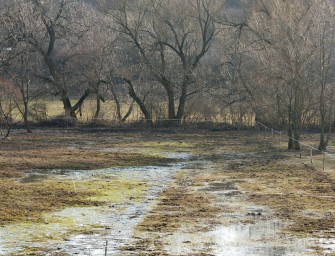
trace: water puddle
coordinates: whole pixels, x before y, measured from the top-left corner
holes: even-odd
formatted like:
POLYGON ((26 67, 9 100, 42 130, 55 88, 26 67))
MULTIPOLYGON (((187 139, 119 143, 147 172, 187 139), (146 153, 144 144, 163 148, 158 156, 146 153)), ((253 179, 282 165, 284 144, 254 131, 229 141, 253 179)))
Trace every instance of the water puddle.
POLYGON ((263 206, 253 205, 245 201, 245 197, 242 191, 239 190, 238 185, 243 180, 225 180, 205 183, 203 187, 198 188, 198 191, 205 192, 215 195, 215 201, 218 207, 225 209, 233 209, 218 217, 223 223, 215 226, 209 225, 196 228, 187 225, 183 226, 175 232, 164 235, 164 251, 169 255, 190 255, 194 254, 199 255, 242 256, 266 256, 293 255, 297 256, 314 255, 313 250, 309 249, 311 245, 316 245, 311 239, 293 237, 282 231, 289 223, 275 219, 271 210, 263 206))
POLYGON ((127 243, 131 238, 135 227, 142 219, 149 210, 158 194, 163 191, 163 190, 170 180, 173 174, 175 173, 183 167, 183 165, 176 165, 172 167, 150 167, 150 171, 147 167, 119 169, 115 175, 124 178, 137 178, 141 177, 142 180, 146 180, 150 183, 144 200, 140 202, 131 202, 126 205, 123 204, 110 206, 106 213, 102 213, 98 219, 103 220, 102 226, 107 226, 106 231, 102 234, 80 235, 74 236, 64 243, 63 250, 74 254, 85 255, 103 255, 105 242, 108 241, 108 253, 113 256, 117 251, 119 247, 127 243))
POLYGON ((324 250, 324 254, 327 255, 334 255, 335 253, 335 225, 333 229, 328 231, 329 232, 321 233, 319 235, 320 238, 315 242, 324 250), (326 234, 326 238, 325 236, 326 234))
POLYGON ((264 255, 264 256, 275 255, 299 255, 305 255, 308 250, 306 247, 306 241, 297 239, 288 239, 280 236, 280 231, 283 227, 283 225, 280 221, 273 220, 269 221, 260 221, 253 224, 246 224, 248 225, 239 224, 221 228, 215 231, 211 232, 211 236, 216 238, 217 247, 213 252, 223 255, 235 256, 240 255, 255 255, 259 256, 264 255))
POLYGON ((321 245, 319 246, 324 249, 324 251, 325 255, 329 254, 333 255, 335 252, 335 238, 331 239, 328 239, 322 238, 317 242, 321 245))
POLYGON ((22 183, 32 183, 39 182, 48 178, 49 176, 48 174, 38 173, 30 173, 28 174, 19 181, 22 183))
MULTIPOLYGON (((162 192, 171 179, 174 174, 187 165, 184 163, 180 163, 167 166, 153 166, 135 167, 109 168, 91 171, 51 170, 47 173, 44 171, 35 171, 29 174, 20 181, 23 182, 38 182, 44 179, 64 180, 65 179, 72 180, 75 188, 80 189, 81 182, 100 180, 115 180, 136 181, 140 184, 145 184, 144 189, 139 197, 120 194, 119 197, 127 197, 126 201, 117 202, 119 201, 109 202, 106 195, 106 205, 95 207, 79 207, 67 208, 44 216, 44 223, 21 223, 0 227, 0 255, 11 255, 15 253, 31 251, 38 252, 45 252, 45 248, 54 252, 64 252, 70 255, 88 255, 92 256, 97 255, 104 255, 106 241, 108 241, 108 251, 109 255, 114 255, 120 246, 124 245, 132 236, 133 229, 144 216, 151 208, 157 195, 162 192)), ((182 154, 181 156, 173 155, 179 159, 187 159, 186 155, 182 154)))
POLYGON ((302 239, 281 237, 280 231, 283 227, 283 225, 280 221, 273 220, 269 221, 260 221, 254 224, 236 224, 234 225, 221 227, 209 232, 199 232, 191 233, 180 231, 166 237, 166 246, 165 250, 170 254, 175 255, 188 255, 193 252, 203 253, 207 252, 211 252, 211 255, 244 256, 244 255, 253 256, 293 255, 305 255, 309 252, 307 241, 302 239))

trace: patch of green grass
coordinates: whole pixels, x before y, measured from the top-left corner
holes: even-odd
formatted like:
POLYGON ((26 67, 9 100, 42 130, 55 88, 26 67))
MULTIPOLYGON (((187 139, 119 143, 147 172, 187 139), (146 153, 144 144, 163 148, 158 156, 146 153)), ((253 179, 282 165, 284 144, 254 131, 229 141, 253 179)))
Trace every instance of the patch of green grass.
MULTIPOLYGON (((50 242, 57 243, 67 239, 72 235, 77 234, 88 234, 105 232, 105 228, 101 223, 101 216, 104 216, 104 211, 110 212, 109 206, 117 204, 122 205, 128 202, 141 202, 145 197, 146 187, 144 183, 133 179, 116 179, 105 177, 103 179, 92 177, 92 180, 79 180, 74 183, 70 180, 61 181, 52 179, 26 186, 39 186, 39 193, 42 195, 36 196, 36 191, 28 190, 24 190, 20 195, 26 203, 21 210, 27 217, 16 218, 17 222, 9 225, 4 225, 0 231, 0 236, 5 238, 1 241, 8 247, 17 248, 15 241, 25 241, 47 247, 50 242), (26 208, 32 208, 31 212, 26 212, 26 208), (42 196, 48 196, 47 200, 42 196), (61 201, 58 197, 62 197, 61 201)), ((23 248, 22 255, 29 255, 34 252, 38 252, 42 249, 38 245, 38 248, 23 248)), ((122 211, 122 207, 114 210, 122 211)))

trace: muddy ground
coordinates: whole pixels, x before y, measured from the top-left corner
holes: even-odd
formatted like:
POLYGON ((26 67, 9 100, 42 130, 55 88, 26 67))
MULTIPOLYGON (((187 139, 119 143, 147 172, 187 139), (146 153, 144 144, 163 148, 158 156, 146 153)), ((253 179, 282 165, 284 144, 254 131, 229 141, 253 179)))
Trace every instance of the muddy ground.
MULTIPOLYGON (((106 252, 112 255, 335 255, 335 161, 332 154, 326 155, 323 165, 323 155, 313 151, 312 160, 308 146, 300 152, 287 152, 285 135, 274 136, 269 133, 236 131, 216 132, 203 131, 193 132, 182 131, 166 132, 115 132, 104 130, 56 130, 46 129, 27 134, 19 130, 13 132, 10 140, 0 140, 0 245, 0 255, 102 255, 103 247, 99 252, 79 250, 65 244, 75 237, 95 236, 107 243, 106 252), (84 216, 92 214, 101 207, 111 215, 105 222, 75 225, 65 209, 74 209, 84 216), (117 236, 107 236, 116 228, 114 224, 122 218, 120 234, 129 223, 129 232, 122 235, 122 242, 118 242, 117 236), (28 233, 19 238, 23 244, 18 244, 15 237, 5 237, 9 234, 28 233), (30 235, 29 229, 40 230, 41 234, 30 235), (60 227, 67 232, 50 231, 53 227, 60 227), (163 169, 166 176, 158 176, 163 169), (127 175, 121 174, 121 170, 126 170, 127 175), (136 168, 136 176, 130 168, 136 168), (93 170, 109 170, 101 172, 93 172, 93 170), (155 171, 144 174, 149 169, 155 171)), ((303 137, 305 144, 316 146, 318 135, 309 134, 303 137)), ((75 246, 88 247, 85 239, 82 245, 75 246)))

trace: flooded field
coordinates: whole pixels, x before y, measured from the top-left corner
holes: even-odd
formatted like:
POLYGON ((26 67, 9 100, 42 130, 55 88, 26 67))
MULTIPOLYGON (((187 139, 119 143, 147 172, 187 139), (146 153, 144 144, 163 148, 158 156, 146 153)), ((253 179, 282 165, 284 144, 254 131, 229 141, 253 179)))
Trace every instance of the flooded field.
POLYGON ((88 133, 73 130, 63 131, 45 130, 29 135, 16 131, 11 140, 0 143, 0 161, 2 168, 0 172, 0 255, 185 255, 257 255, 261 256, 282 255, 335 255, 335 187, 332 162, 328 163, 326 170, 319 169, 321 163, 316 155, 313 166, 309 163, 308 155, 300 157, 293 152, 287 152, 281 138, 262 133, 250 132, 148 133, 115 133, 104 131, 88 133))
MULTIPOLYGON (((103 205, 86 207, 70 207, 50 213, 44 214, 42 223, 17 223, 3 226, 0 230, 0 234, 2 247, 0 253, 5 254, 34 252, 42 254, 46 247, 50 251, 58 251, 72 255, 104 255, 106 240, 109 253, 113 256, 119 247, 129 240, 136 225, 155 202, 155 198, 161 193, 176 172, 183 168, 184 163, 176 163, 163 166, 118 167, 87 171, 73 170, 42 170, 29 172, 18 182, 25 183, 35 183, 37 187, 39 183, 48 180, 63 182, 67 180, 73 184, 73 191, 91 190, 89 183, 101 183, 106 190, 100 191, 99 196, 90 199, 101 201, 103 205)), ((179 155, 173 152, 172 156, 177 160, 188 158, 185 154, 179 155)))

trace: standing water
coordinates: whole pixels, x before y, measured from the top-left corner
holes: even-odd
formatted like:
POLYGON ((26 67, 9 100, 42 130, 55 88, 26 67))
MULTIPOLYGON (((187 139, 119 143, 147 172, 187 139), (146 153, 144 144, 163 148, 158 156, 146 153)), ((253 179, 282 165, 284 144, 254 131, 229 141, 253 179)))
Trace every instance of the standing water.
MULTIPOLYGON (((106 242, 108 240, 108 255, 114 255, 117 251, 119 247, 127 243, 131 238, 134 227, 135 227, 152 206, 155 198, 159 195, 170 181, 173 175, 184 167, 185 164, 181 163, 167 166, 152 166, 138 167, 112 168, 90 171, 63 171, 53 170, 49 172, 53 179, 73 179, 74 189, 76 189, 76 184, 85 181, 90 181, 94 182, 95 179, 105 179, 135 180, 142 184, 145 184, 144 196, 139 199, 131 196, 126 203, 122 202, 111 203, 107 201, 105 205, 92 207, 74 207, 64 209, 60 211, 45 215, 45 223, 21 223, 9 225, 0 228, 0 255, 23 254, 28 251, 40 252, 45 252, 45 248, 53 252, 62 252, 71 255, 85 255, 90 256, 99 255, 104 255, 106 242)), ((28 177, 24 178, 22 182, 37 182, 47 177, 40 173, 32 173, 28 177)), ((174 157, 181 159, 186 159, 184 153, 182 156, 174 155, 174 157)))

